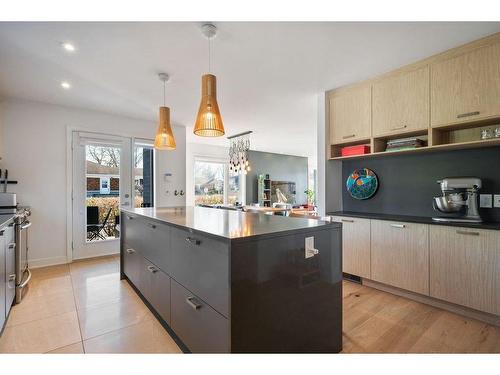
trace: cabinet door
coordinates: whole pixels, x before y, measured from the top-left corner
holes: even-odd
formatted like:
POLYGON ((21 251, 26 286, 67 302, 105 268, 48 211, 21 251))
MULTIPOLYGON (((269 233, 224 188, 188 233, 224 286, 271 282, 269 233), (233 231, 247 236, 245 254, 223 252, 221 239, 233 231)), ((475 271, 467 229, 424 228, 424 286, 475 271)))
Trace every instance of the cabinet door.
POLYGON ((229 353, 229 323, 227 319, 212 308, 204 301, 176 282, 173 279, 171 283, 172 301, 172 311, 171 324, 172 328, 192 353, 229 353))
POLYGON ((334 221, 342 223, 342 271, 346 273, 366 278, 370 278, 370 220, 368 219, 353 218, 347 217, 333 217, 334 221))
POLYGON ((500 232, 495 231, 439 226, 432 226, 430 232, 430 296, 493 314, 500 315, 500 232))
POLYGON ((16 282, 15 267, 15 247, 16 245, 14 241, 14 231, 13 227, 8 228, 11 233, 10 241, 6 245, 5 263, 6 273, 6 311, 7 316, 14 301, 15 295, 16 282))
POLYGON ((483 47, 461 55, 432 65, 431 70, 431 126, 437 126, 456 123, 475 121, 482 119, 500 116, 500 43, 489 46, 483 47))
POLYGON ((371 86, 365 86, 330 94, 330 106, 329 110, 330 130, 330 137, 331 143, 338 143, 354 141, 361 139, 368 139, 371 135, 371 86))
POLYGON ((163 319, 168 323, 170 323, 170 277, 163 272, 155 265, 144 258, 142 258, 142 265, 139 276, 140 280, 138 288, 143 295, 163 319))
POLYGON ((371 278, 376 281, 418 293, 429 295, 429 249, 428 245, 429 233, 428 225, 421 224, 371 220, 371 278))
POLYGON ((390 77, 382 80, 373 85, 373 132, 374 136, 387 135, 420 130, 426 130, 429 125, 429 67, 427 66, 420 69, 390 77))
POLYGON ((6 278, 5 271, 5 247, 6 249, 5 242, 4 229, 0 229, 0 332, 4 325, 6 317, 6 303, 5 305, 6 297, 6 286, 5 282, 6 278))
POLYGON ((140 254, 132 247, 125 243, 122 255, 123 257, 123 271, 130 281, 139 289, 140 283, 140 275, 142 267, 142 258, 140 254))

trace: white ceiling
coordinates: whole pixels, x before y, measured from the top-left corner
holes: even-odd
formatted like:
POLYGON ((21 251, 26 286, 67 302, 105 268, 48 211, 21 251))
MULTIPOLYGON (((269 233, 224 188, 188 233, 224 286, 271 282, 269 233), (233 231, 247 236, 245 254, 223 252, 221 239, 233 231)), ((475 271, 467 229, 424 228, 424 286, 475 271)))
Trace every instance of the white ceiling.
MULTIPOLYGON (((322 91, 358 81, 492 33, 500 31, 500 23, 278 23, 232 23, 217 23, 219 34, 213 42, 212 70, 218 79, 218 97, 227 135, 253 129, 252 149, 307 156, 315 160, 316 146, 317 94, 322 91)), ((159 23, 9 23, 0 23, 0 95, 97 110, 155 121, 158 107, 162 100, 162 86, 156 74, 162 70, 172 75, 167 87, 167 105, 171 107, 173 123, 188 127, 188 142, 228 145, 226 139, 208 139, 193 136, 191 131, 199 105, 201 76, 207 69, 207 40, 202 37, 199 23, 164 22, 159 23), (68 40, 76 45, 77 52, 70 54, 64 52, 59 44, 68 40), (71 90, 62 90, 59 83, 67 79, 73 86, 71 90)))

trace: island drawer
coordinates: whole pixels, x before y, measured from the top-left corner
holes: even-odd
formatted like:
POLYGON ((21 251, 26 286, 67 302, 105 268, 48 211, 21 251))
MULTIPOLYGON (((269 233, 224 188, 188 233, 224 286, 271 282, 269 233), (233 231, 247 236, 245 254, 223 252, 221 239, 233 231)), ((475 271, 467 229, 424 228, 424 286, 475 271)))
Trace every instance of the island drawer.
POLYGON ((229 353, 229 325, 227 319, 212 308, 200 298, 173 280, 171 282, 171 326, 174 331, 188 348, 192 353, 229 353))
POLYGON ((124 213, 123 218, 125 222, 124 241, 165 272, 170 272, 170 227, 166 225, 124 213))
POLYGON ((170 308, 171 304, 170 287, 170 277, 155 265, 143 257, 142 268, 140 274, 140 284, 138 287, 143 295, 150 303, 162 318, 170 325, 170 308))
POLYGON ((134 248, 125 242, 122 250, 123 272, 132 283, 138 288, 140 284, 140 274, 142 267, 143 258, 134 248))
POLYGON ((171 228, 171 276, 180 283, 191 290, 198 295, 220 313, 227 317, 228 313, 229 287, 229 278, 228 274, 229 266, 229 247, 227 243, 206 237, 198 234, 194 234, 187 231, 175 228, 171 228))

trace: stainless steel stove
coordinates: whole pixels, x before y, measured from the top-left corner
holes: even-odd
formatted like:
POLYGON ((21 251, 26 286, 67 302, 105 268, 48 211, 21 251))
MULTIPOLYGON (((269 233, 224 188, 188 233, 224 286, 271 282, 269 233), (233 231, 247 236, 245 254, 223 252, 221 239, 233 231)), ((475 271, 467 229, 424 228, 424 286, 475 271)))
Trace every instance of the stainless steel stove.
POLYGON ((29 207, 17 207, 16 213, 14 218, 15 226, 16 256, 15 262, 16 264, 16 293, 15 302, 20 303, 24 295, 31 278, 31 272, 29 268, 28 256, 29 252, 29 237, 28 235, 31 224, 29 217, 31 215, 31 211, 29 207))

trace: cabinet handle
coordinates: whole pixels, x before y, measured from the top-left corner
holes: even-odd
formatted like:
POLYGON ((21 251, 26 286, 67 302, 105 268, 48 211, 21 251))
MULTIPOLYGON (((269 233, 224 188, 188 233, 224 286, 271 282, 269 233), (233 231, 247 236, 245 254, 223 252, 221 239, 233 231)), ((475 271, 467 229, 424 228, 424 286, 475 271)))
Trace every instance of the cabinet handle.
POLYGON ((127 217, 127 219, 131 220, 134 218, 131 216, 127 216, 129 215, 125 216, 127 217))
POLYGON ((1 230, 0 232, 0 236, 3 236, 4 234, 4 230, 1 230))
POLYGON ((391 227, 398 228, 404 228, 407 226, 404 224, 390 224, 391 227))
POLYGON ((349 219, 341 219, 341 222, 353 223, 354 221, 355 220, 349 219))
POLYGON ((191 237, 186 237, 186 241, 192 244, 196 245, 200 245, 201 243, 201 241, 191 237))
POLYGON ((148 271, 152 273, 156 273, 158 270, 156 267, 152 266, 148 266, 147 269, 148 271))
POLYGON ((187 298, 186 299, 186 303, 191 306, 194 310, 197 310, 201 308, 203 306, 197 302, 195 298, 196 297, 189 297, 187 298))
POLYGON ((149 223, 147 224, 153 229, 157 228, 156 227, 156 225, 149 223))
POLYGON ((478 236, 481 234, 478 232, 473 232, 460 230, 456 230, 456 233, 458 234, 467 235, 478 236))
POLYGON ((8 245, 8 249, 14 249, 16 245, 16 243, 11 243, 8 245))
POLYGON ((127 249, 126 248, 126 252, 129 254, 135 253, 135 250, 131 248, 127 249))
POLYGON ((471 112, 459 114, 458 113, 457 118, 462 118, 466 117, 475 116, 480 114, 480 111, 473 111, 475 112, 471 112))
POLYGON ((355 134, 350 134, 352 135, 347 135, 342 137, 342 139, 346 139, 355 137, 355 134))
POLYGON ((390 129, 394 131, 395 130, 399 130, 407 128, 407 125, 402 125, 404 126, 397 127, 390 129))
POLYGON ((9 274, 9 278, 8 280, 9 282, 14 281, 16 276, 15 274, 11 274, 10 276, 9 274))

